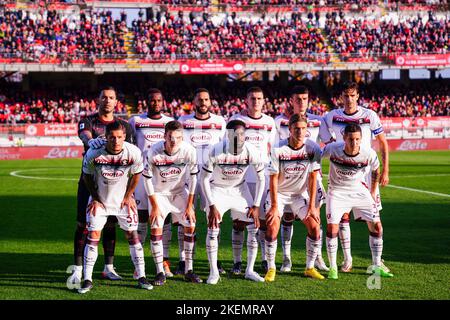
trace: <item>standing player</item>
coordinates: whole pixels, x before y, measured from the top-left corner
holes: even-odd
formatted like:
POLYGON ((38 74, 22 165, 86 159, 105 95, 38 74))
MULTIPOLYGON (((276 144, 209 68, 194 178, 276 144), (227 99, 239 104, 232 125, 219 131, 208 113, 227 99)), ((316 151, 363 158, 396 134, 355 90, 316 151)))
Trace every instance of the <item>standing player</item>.
MULTIPOLYGON (((323 118, 331 134, 334 135, 335 140, 339 142, 343 141, 343 132, 346 125, 351 124, 357 124, 361 126, 362 134, 362 139, 361 143, 364 148, 371 148, 373 135, 378 140, 381 151, 383 166, 380 181, 381 186, 386 186, 389 182, 389 157, 388 144, 384 134, 381 122, 378 116, 374 111, 358 106, 358 101, 359 97, 357 83, 350 82, 345 84, 342 94, 342 98, 344 109, 335 109, 330 112, 323 118)), ((350 224, 349 226, 350 219, 349 212, 347 212, 340 223, 339 228, 339 235, 344 255, 344 261, 340 271, 344 272, 351 272, 352 266, 350 224)), ((376 201, 379 212, 382 209, 380 195, 378 187, 376 188, 376 201)), ((370 176, 370 168, 367 168, 366 183, 370 186, 371 181, 370 176)), ((390 270, 383 264, 386 272, 390 270)))
POLYGON ((376 202, 378 180, 380 179, 379 162, 376 152, 372 149, 363 147, 362 142, 362 128, 356 124, 348 124, 343 131, 343 142, 338 142, 327 145, 324 149, 323 157, 330 157, 329 183, 328 188, 326 209, 327 213, 327 250, 330 263, 329 279, 338 279, 337 264, 336 260, 338 243, 337 239, 340 222, 344 214, 353 210, 354 219, 366 221, 370 232, 369 241, 372 257, 372 267, 368 270, 383 277, 390 277, 394 276, 383 268, 381 259, 383 247, 383 230, 376 202), (370 190, 366 183, 366 176, 369 167, 371 179, 370 190))
MULTIPOLYGON (((118 120, 123 125, 126 131, 126 141, 132 144, 133 140, 132 129, 126 121, 116 118, 113 113, 117 104, 117 95, 114 87, 107 87, 100 92, 98 113, 89 116, 81 120, 78 125, 78 134, 84 145, 85 154, 90 147, 95 148, 99 148, 105 144, 105 129, 108 124, 118 120)), ((75 265, 73 273, 68 280, 71 283, 80 283, 82 275, 82 270, 83 254, 86 241, 87 232, 86 225, 86 215, 87 205, 90 194, 86 187, 81 175, 78 183, 77 200, 77 226, 74 241, 74 263, 75 265)), ((105 265, 102 277, 112 280, 120 280, 121 278, 115 271, 113 265, 116 235, 115 225, 118 220, 113 216, 109 216, 103 231, 103 242, 105 265)))
POLYGON ((201 175, 201 183, 207 202, 207 210, 208 228, 206 240, 206 247, 210 268, 210 274, 207 281, 208 284, 217 284, 220 279, 219 271, 217 266, 218 246, 218 236, 220 229, 220 223, 225 212, 231 210, 232 219, 246 226, 248 234, 247 239, 247 267, 244 278, 258 282, 265 282, 263 278, 253 270, 258 250, 257 234, 259 225, 259 207, 264 190, 264 166, 261 162, 259 152, 250 144, 246 140, 245 134, 246 126, 241 120, 231 120, 227 125, 228 133, 227 139, 211 147, 208 160, 204 165, 201 175), (247 170, 251 165, 254 168, 257 176, 254 199, 251 194, 244 178, 247 170))
MULTIPOLYGON (((284 114, 279 115, 275 120, 277 131, 277 143, 289 137, 289 118, 294 112, 307 117, 307 129, 306 138, 318 144, 321 142, 328 143, 333 140, 323 121, 322 117, 308 113, 307 110, 309 106, 309 90, 304 86, 295 86, 290 93, 290 106, 285 110, 284 114)), ((283 253, 283 263, 280 269, 281 272, 290 272, 292 267, 291 256, 291 243, 293 232, 293 227, 294 217, 287 207, 282 218, 281 236, 283 253)), ((325 188, 323 187, 321 173, 320 171, 318 174, 317 187, 316 208, 320 213, 320 208, 325 198, 325 188)), ((322 257, 322 244, 314 264, 318 269, 324 271, 329 271, 322 257)), ((322 240, 322 229, 320 229, 321 237, 322 240)))
POLYGON ((85 156, 83 163, 83 178, 90 195, 87 214, 88 232, 88 240, 84 250, 84 282, 78 293, 86 293, 92 289, 92 273, 98 254, 98 244, 102 230, 109 216, 115 216, 121 228, 125 231, 129 244, 130 254, 138 275, 138 286, 143 289, 152 289, 145 276, 145 263, 143 249, 137 234, 137 210, 135 201, 133 197, 133 193, 143 170, 142 154, 137 147, 125 141, 126 129, 120 121, 114 121, 106 126, 106 136, 107 142, 105 146, 98 149, 89 149, 85 156))
MULTIPOLYGON (((153 88, 148 91, 148 105, 147 114, 132 117, 129 121, 130 125, 134 131, 137 145, 142 152, 144 158, 152 145, 160 141, 164 140, 164 128, 166 124, 175 119, 162 114, 163 106, 163 96, 159 89, 153 88)), ((144 179, 141 179, 136 189, 135 194, 138 210, 139 219, 138 232, 141 244, 145 247, 145 241, 147 236, 149 216, 148 207, 148 200, 144 185, 144 179)), ((171 231, 170 214, 164 222, 163 233, 163 264, 166 277, 174 277, 170 269, 169 254, 171 235, 171 231)))
POLYGON ((156 268, 156 276, 154 280, 154 285, 162 286, 166 280, 163 265, 162 230, 163 223, 170 212, 174 220, 184 227, 185 268, 184 272, 185 280, 196 283, 203 282, 193 271, 193 256, 195 240, 195 224, 196 220, 194 206, 194 200, 198 169, 196 152, 194 148, 183 140, 183 131, 182 124, 177 121, 170 121, 165 126, 164 140, 154 144, 147 153, 143 175, 145 179, 145 185, 150 205, 150 214, 149 219, 151 231, 151 249, 156 268), (186 179, 188 183, 188 191, 186 187, 186 179))
POLYGON ((267 200, 267 206, 266 221, 267 229, 265 242, 268 265, 268 271, 265 277, 265 281, 271 282, 275 280, 276 271, 275 260, 277 245, 277 237, 280 226, 280 221, 285 209, 289 207, 292 216, 300 218, 307 228, 306 249, 307 254, 305 276, 317 279, 325 279, 314 267, 314 263, 321 247, 320 212, 316 205, 317 187, 318 176, 320 171, 320 161, 321 151, 319 145, 306 138, 308 125, 308 119, 301 114, 295 114, 290 117, 289 126, 290 135, 288 140, 283 140, 279 147, 272 149, 271 162, 269 167, 270 177, 270 196, 267 200))
MULTIPOLYGON (((210 112, 211 102, 209 91, 204 88, 200 88, 195 91, 194 101, 194 113, 182 116, 178 120, 183 124, 184 132, 184 140, 192 145, 197 151, 197 158, 199 170, 201 170, 201 168, 208 158, 208 151, 210 146, 219 142, 224 138, 226 123, 223 117, 210 112)), ((201 209, 205 211, 205 199, 200 186, 198 186, 197 189, 200 199, 201 209)), ((178 232, 178 239, 183 238, 183 229, 180 225, 178 232)), ((178 269, 184 270, 184 263, 181 259, 178 269)), ((220 262, 218 262, 220 272, 225 273, 220 262)), ((183 248, 180 247, 180 254, 183 248)))
MULTIPOLYGON (((275 141, 276 132, 274 119, 271 117, 262 113, 262 109, 264 105, 264 95, 262 89, 258 87, 252 87, 247 92, 246 102, 248 107, 246 115, 241 114, 237 114, 231 117, 230 120, 240 120, 244 122, 246 126, 245 134, 246 136, 246 141, 254 146, 259 154, 262 162, 267 169, 270 159, 270 148, 274 145, 275 141)), ((233 221, 233 227, 232 240, 234 264, 232 273, 236 275, 241 273, 241 268, 242 264, 241 259, 244 236, 243 232, 245 225, 238 221, 233 221)), ((262 270, 265 274, 267 271, 267 261, 265 253, 265 232, 266 228, 265 221, 265 211, 262 207, 259 211, 260 219, 259 240, 261 247, 262 270)), ((249 186, 251 192, 255 199, 257 199, 255 189, 257 178, 255 171, 251 168, 247 173, 246 180, 249 186)), ((264 204, 267 193, 268 183, 268 173, 265 169, 265 174, 264 191, 261 204, 264 204)))

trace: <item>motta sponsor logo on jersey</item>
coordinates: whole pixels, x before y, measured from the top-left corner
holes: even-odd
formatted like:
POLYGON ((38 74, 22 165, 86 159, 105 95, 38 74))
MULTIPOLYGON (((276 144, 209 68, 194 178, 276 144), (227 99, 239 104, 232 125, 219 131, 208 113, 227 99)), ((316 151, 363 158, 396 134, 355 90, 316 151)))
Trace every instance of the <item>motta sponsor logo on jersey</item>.
POLYGON ((162 132, 156 131, 152 131, 145 134, 144 135, 144 136, 146 140, 154 142, 155 141, 160 141, 164 139, 164 134, 162 132))
POLYGON ((238 176, 243 174, 243 169, 239 168, 224 168, 222 171, 222 173, 226 176, 238 176))
POLYGON ((211 134, 207 132, 200 132, 192 134, 190 138, 191 142, 198 144, 208 143, 212 138, 211 134))
POLYGON ((176 167, 171 167, 165 170, 160 172, 161 177, 166 178, 176 177, 177 176, 181 174, 181 169, 176 167))
POLYGON ((101 173, 104 178, 110 179, 119 178, 123 176, 124 176, 124 171, 120 170, 108 169, 110 170, 103 170, 101 173))
POLYGON ((293 164, 286 167, 285 166, 284 172, 287 174, 301 174, 306 170, 306 166, 302 164, 293 164))
POLYGON ((339 175, 346 176, 352 176, 357 172, 350 170, 343 170, 337 169, 336 171, 339 175))
POLYGON ((251 143, 263 142, 262 141, 264 140, 264 136, 262 134, 258 133, 253 133, 255 134, 250 134, 246 136, 245 140, 251 143))

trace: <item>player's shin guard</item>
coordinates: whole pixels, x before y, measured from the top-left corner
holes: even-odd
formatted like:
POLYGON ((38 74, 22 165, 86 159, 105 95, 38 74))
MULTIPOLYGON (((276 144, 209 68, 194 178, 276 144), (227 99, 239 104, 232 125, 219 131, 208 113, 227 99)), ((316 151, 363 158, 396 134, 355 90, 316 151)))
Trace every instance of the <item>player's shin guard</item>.
POLYGON ((330 268, 335 269, 337 269, 337 254, 338 242, 338 238, 336 237, 330 237, 328 234, 326 240, 328 257, 330 265, 330 268))
POLYGON ((369 239, 369 243, 372 255, 372 264, 376 266, 381 266, 381 259, 383 247, 383 240, 382 236, 378 234, 370 233, 369 239))
POLYGON ((270 269, 276 269, 275 260, 277 248, 277 239, 273 240, 269 240, 265 239, 265 248, 268 265, 269 270, 270 269))
POLYGON ((244 239, 244 231, 238 230, 237 230, 233 228, 232 233, 232 243, 233 257, 234 263, 241 262, 242 260, 242 254, 244 239))
POLYGON ((112 265, 114 261, 115 244, 116 240, 116 229, 115 224, 108 226, 108 224, 104 227, 103 234, 103 240, 102 240, 104 252, 105 265, 112 265))
POLYGON ((95 240, 88 239, 87 243, 84 249, 84 265, 83 269, 84 275, 84 280, 87 280, 92 281, 92 275, 94 266, 98 256, 98 245, 99 241, 95 240))
POLYGON ((77 226, 75 233, 74 242, 74 264, 77 266, 82 266, 83 264, 83 260, 86 242, 88 231, 86 227, 83 227, 77 226))
POLYGON ((184 272, 186 273, 189 271, 193 270, 194 247, 195 243, 195 233, 192 234, 186 233, 184 235, 184 241, 185 261, 185 268, 184 272))
POLYGON ((140 243, 144 246, 148 232, 148 223, 146 222, 139 222, 138 225, 137 231, 140 243))
POLYGON ((247 228, 247 264, 246 273, 252 273, 254 270, 254 266, 256 259, 258 251, 258 240, 257 236, 258 234, 258 230, 253 223, 245 228, 247 228))
POLYGON ((138 279, 142 277, 145 277, 145 267, 144 252, 142 244, 140 242, 139 238, 135 238, 135 239, 129 241, 129 246, 130 254, 131 258, 136 270, 138 279))
POLYGON ((313 239, 308 235, 307 234, 306 241, 306 255, 307 253, 306 262, 306 269, 310 269, 314 267, 314 263, 320 250, 322 241, 321 238, 317 239, 313 239))
POLYGON ((352 261, 351 250, 351 233, 349 220, 344 220, 340 222, 339 227, 339 237, 344 256, 344 261, 352 261))
POLYGON ((180 225, 178 227, 178 239, 179 257, 179 261, 185 261, 184 241, 184 226, 180 225))
POLYGON ((158 274, 162 272, 164 272, 163 263, 163 250, 162 239, 162 235, 151 235, 151 250, 154 261, 156 268, 156 273, 158 274))
POLYGON ((282 221, 281 232, 281 238, 283 254, 283 260, 289 259, 290 261, 291 257, 291 243, 293 231, 293 226, 292 222, 286 222, 282 221))
POLYGON ((218 241, 219 229, 212 229, 208 228, 206 240, 206 249, 208 258, 210 265, 210 274, 218 275, 219 273, 217 265, 218 251, 218 241))
POLYGON ((163 257, 166 259, 170 258, 169 257, 169 253, 172 235, 171 225, 170 220, 168 223, 164 224, 163 229, 163 240, 162 238, 163 244, 163 257))
POLYGON ((260 247, 261 245, 261 261, 267 261, 267 259, 265 247, 266 229, 264 228, 260 228, 258 232, 259 242, 260 247))

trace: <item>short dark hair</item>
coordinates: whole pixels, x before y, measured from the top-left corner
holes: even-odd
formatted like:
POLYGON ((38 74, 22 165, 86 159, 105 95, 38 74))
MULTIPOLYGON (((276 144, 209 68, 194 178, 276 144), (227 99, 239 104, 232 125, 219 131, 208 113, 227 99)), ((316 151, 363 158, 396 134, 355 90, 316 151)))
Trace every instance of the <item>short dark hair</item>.
POLYGON ((348 124, 344 129, 344 135, 349 133, 360 132, 358 133, 362 134, 361 126, 355 123, 356 124, 348 124))
POLYGON ((292 124, 299 122, 303 122, 307 124, 307 117, 304 115, 298 114, 300 113, 296 113, 292 115, 289 120, 289 126, 290 128, 292 124))
POLYGON ((250 88, 247 90, 246 96, 247 96, 252 93, 263 93, 263 90, 259 87, 255 86, 250 88))
POLYGON ((210 94, 208 90, 205 88, 199 88, 195 90, 194 94, 194 98, 198 96, 197 95, 203 92, 210 94))
POLYGON ((162 93, 159 89, 155 88, 150 88, 148 91, 148 92, 147 96, 149 100, 151 96, 155 94, 161 94, 162 97, 162 93))
POLYGON ((167 123, 166 122, 165 129, 165 133, 166 133, 170 131, 174 131, 183 129, 183 126, 179 121, 175 120, 174 120, 167 123))
POLYGON ((344 92, 350 90, 354 90, 358 91, 358 84, 356 82, 348 81, 343 84, 343 89, 342 91, 344 92))
POLYGON ((244 127, 245 130, 246 126, 244 122, 236 119, 237 120, 232 120, 226 125, 226 129, 232 130, 236 130, 237 127, 240 126, 244 127))
POLYGON ((296 94, 308 94, 309 96, 309 90, 306 86, 300 85, 293 87, 290 92, 290 96, 292 96, 296 94))
POLYGON ((100 95, 105 91, 114 91, 117 98, 117 90, 112 86, 108 86, 110 85, 102 87, 101 92, 100 90, 100 95))
POLYGON ((105 131, 105 135, 108 136, 111 131, 122 130, 126 135, 126 129, 125 127, 120 121, 116 120, 112 122, 107 124, 105 131))

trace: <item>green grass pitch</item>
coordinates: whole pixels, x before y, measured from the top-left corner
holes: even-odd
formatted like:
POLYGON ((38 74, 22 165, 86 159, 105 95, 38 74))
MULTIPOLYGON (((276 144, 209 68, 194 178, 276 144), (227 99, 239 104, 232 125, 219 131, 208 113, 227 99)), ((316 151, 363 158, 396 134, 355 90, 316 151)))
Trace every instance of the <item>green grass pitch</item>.
MULTIPOLYGON (((349 274, 340 273, 337 281, 316 281, 302 277, 305 260, 305 229, 301 223, 295 222, 292 250, 293 272, 289 274, 278 274, 275 283, 254 283, 239 277, 222 276, 222 281, 217 286, 199 285, 184 282, 182 278, 172 278, 162 287, 156 287, 151 291, 138 290, 132 277, 133 269, 123 232, 118 230, 115 264, 119 273, 124 277, 123 281, 116 282, 100 280, 99 276, 103 266, 103 248, 99 246, 99 256, 94 272, 94 290, 82 296, 66 288, 66 268, 73 263, 73 237, 75 228, 77 180, 80 172, 81 160, 0 161, 0 217, 0 299, 83 299, 149 299, 153 300, 170 299, 406 299, 450 299, 450 151, 430 152, 400 152, 391 154, 391 187, 382 188, 384 236, 384 260, 396 276, 391 279, 382 279, 380 289, 368 290, 366 270, 371 261, 366 224, 352 222, 352 250, 354 258, 354 271, 349 274), (12 176, 11 171, 20 176, 37 177, 41 179, 34 179, 12 176), (410 189, 423 190, 429 193, 415 191, 410 189)), ((205 246, 206 220, 203 213, 198 213, 198 241, 194 268, 205 281, 209 272, 205 246)), ((219 257, 228 271, 232 267, 231 225, 229 216, 225 216, 222 228, 219 257)), ((147 242, 145 248, 147 274, 150 280, 154 275, 154 265, 147 242)), ((176 231, 174 227, 170 254, 173 267, 176 263, 178 254, 176 231)), ((280 242, 277 254, 277 268, 280 266, 282 256, 280 242)), ((258 257, 255 271, 260 271, 260 257, 258 257)), ((338 263, 342 260, 342 251, 338 250, 338 263)), ((328 168, 328 164, 324 162, 324 173, 328 168)), ((321 218, 325 220, 323 209, 321 218)), ((325 246, 322 253, 326 257, 325 246)))

